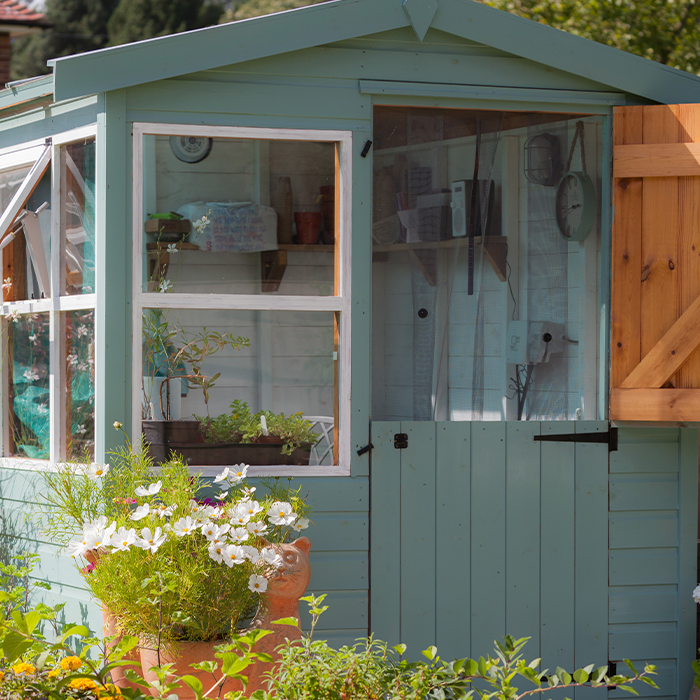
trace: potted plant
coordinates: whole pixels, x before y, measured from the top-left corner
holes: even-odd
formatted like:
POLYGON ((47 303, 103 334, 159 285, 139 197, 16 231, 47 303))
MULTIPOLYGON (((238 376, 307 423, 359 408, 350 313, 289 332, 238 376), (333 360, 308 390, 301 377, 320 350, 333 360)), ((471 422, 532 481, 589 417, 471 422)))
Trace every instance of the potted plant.
POLYGON ((303 417, 301 411, 288 416, 283 413, 276 414, 270 411, 263 410, 253 414, 246 402, 237 400, 230 404, 230 412, 214 418, 195 416, 200 421, 200 431, 207 446, 218 447, 217 457, 221 464, 234 463, 241 461, 254 465, 280 464, 291 465, 303 465, 309 463, 311 447, 318 441, 319 437, 313 429, 313 423, 303 417))
POLYGON ((211 485, 191 473, 181 459, 174 458, 161 465, 156 476, 144 445, 133 451, 128 446, 112 454, 113 465, 59 465, 55 471, 44 473, 48 520, 47 535, 65 546, 78 563, 92 562, 81 569, 88 588, 110 613, 118 630, 140 637, 142 649, 151 650, 160 666, 167 653, 186 653, 194 647, 213 660, 213 647, 232 635, 243 620, 252 616, 263 602, 268 580, 282 563, 276 547, 295 538, 294 533, 306 527, 308 507, 296 492, 274 480, 265 485, 269 492, 262 497, 244 484, 247 466, 226 469, 213 481, 223 490, 214 496, 211 485))
POLYGON ((174 416, 171 398, 173 392, 172 385, 178 385, 176 392, 180 392, 179 384, 185 381, 187 388, 201 388, 208 415, 209 394, 220 374, 208 375, 204 372, 204 362, 208 358, 227 347, 238 350, 249 345, 249 338, 209 330, 205 327, 196 332, 186 331, 181 324, 171 324, 165 312, 160 309, 152 309, 144 317, 143 349, 146 368, 149 374, 144 380, 144 418, 142 428, 152 458, 157 462, 167 460, 173 450, 181 452, 178 447, 199 442, 199 420, 184 420, 174 416), (151 391, 155 388, 162 419, 155 419, 151 391))

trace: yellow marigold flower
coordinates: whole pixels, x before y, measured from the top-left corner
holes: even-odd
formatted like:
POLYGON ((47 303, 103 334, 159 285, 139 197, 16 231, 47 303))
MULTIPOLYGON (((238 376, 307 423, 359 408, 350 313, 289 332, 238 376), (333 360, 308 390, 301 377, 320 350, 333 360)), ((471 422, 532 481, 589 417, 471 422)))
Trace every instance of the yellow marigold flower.
POLYGON ((35 673, 35 668, 33 665, 23 662, 13 665, 12 669, 15 674, 31 674, 35 673))
POLYGON ((78 678, 73 680, 69 683, 69 687, 72 688, 84 691, 89 691, 94 690, 98 688, 98 684, 94 681, 88 678, 78 678))
POLYGON ((75 656, 69 656, 62 659, 60 663, 61 668, 66 671, 73 671, 79 669, 82 665, 82 661, 79 657, 75 656))
POLYGON ((4 679, 5 673, 2 671, 0 671, 0 684, 4 679))
POLYGON ((52 669, 54 670, 49 671, 48 676, 50 678, 56 678, 60 673, 61 672, 57 669, 52 669))

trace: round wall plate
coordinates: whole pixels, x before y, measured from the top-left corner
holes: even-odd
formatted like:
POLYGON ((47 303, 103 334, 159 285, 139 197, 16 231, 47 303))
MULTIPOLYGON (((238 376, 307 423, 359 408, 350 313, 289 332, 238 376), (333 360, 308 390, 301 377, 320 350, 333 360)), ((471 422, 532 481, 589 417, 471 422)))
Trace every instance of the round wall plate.
POLYGON ((171 149, 176 157, 183 162, 192 163, 196 163, 205 159, 210 153, 213 143, 213 139, 208 137, 182 136, 170 136, 170 143, 171 149))

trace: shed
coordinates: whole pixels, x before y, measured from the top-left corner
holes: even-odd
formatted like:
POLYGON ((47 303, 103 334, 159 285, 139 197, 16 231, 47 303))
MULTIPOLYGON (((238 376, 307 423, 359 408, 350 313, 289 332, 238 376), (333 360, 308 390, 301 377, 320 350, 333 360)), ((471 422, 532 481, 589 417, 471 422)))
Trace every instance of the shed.
MULTIPOLYGON (((695 646, 698 464, 697 333, 700 251, 699 78, 466 0, 336 0, 321 5, 54 60, 53 74, 0 91, 0 246, 3 255, 2 496, 5 553, 33 547, 43 555, 37 574, 70 601, 65 614, 99 627, 99 615, 71 562, 21 517, 39 497, 37 471, 84 454, 100 462, 120 441, 111 424, 120 420, 137 439, 145 422, 196 415, 231 415, 244 407, 310 416, 321 439, 304 466, 266 455, 251 474, 297 476, 313 505, 312 589, 329 593, 323 633, 339 644, 371 631, 391 643, 406 642, 412 655, 435 643, 443 657, 487 654, 503 633, 532 637, 527 651, 547 668, 629 660, 657 663, 660 690, 644 688, 641 695, 668 698, 687 695, 695 646), (206 401, 173 351, 206 330, 245 336, 250 345, 206 358, 204 375, 220 374, 206 401), (173 344, 153 349, 164 322, 173 344), (180 219, 148 218, 173 211, 180 219)), ((226 458, 195 454, 190 461, 208 477, 219 472, 226 458)))

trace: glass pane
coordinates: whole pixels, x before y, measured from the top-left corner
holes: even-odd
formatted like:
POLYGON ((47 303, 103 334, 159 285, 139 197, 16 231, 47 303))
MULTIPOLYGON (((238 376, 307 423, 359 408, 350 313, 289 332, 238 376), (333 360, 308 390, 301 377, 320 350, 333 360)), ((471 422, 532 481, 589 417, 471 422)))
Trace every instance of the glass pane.
POLYGON ((334 295, 335 187, 335 143, 269 141, 145 136, 144 141, 144 290, 170 289, 175 292, 248 294, 271 293, 290 295, 334 295))
MULTIPOLYGON (((50 168, 43 176, 24 204, 25 216, 20 215, 13 226, 14 238, 2 250, 3 278, 3 301, 14 301, 41 298, 50 294, 49 273, 50 269, 51 183, 50 168)), ((7 205, 31 168, 23 168, 0 175, 0 193, 3 208, 7 205), (2 188, 3 178, 6 178, 6 188, 2 188)))
POLYGON ((334 384, 335 362, 334 348, 335 314, 327 312, 277 312, 259 311, 149 310, 144 313, 142 402, 145 434, 151 443, 154 457, 160 461, 167 456, 173 443, 189 443, 191 449, 185 456, 194 464, 309 464, 333 464, 336 390, 334 384), (199 423, 188 426, 186 419, 198 417, 199 423), (165 424, 163 417, 176 421, 174 425, 165 424), (268 438, 264 439, 264 421, 267 425, 268 438), (288 447, 280 446, 280 436, 288 447))
POLYGON ((64 275, 62 293, 68 295, 94 293, 95 253, 95 140, 88 140, 82 143, 74 143, 61 148, 61 234, 64 275))
POLYGON ((604 118, 587 116, 405 108, 376 108, 373 157, 373 418, 380 420, 523 420, 597 418, 597 404, 600 237, 600 192, 604 118))
POLYGON ((66 459, 78 461, 94 460, 94 396, 95 392, 94 353, 94 310, 81 310, 62 313, 65 348, 65 377, 64 414, 66 418, 66 459))
POLYGON ((48 459, 50 446, 49 365, 49 314, 29 314, 12 316, 8 322, 8 338, 9 360, 7 364, 9 389, 8 394, 9 444, 5 446, 5 456, 22 456, 37 459, 48 459))

